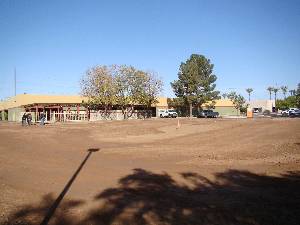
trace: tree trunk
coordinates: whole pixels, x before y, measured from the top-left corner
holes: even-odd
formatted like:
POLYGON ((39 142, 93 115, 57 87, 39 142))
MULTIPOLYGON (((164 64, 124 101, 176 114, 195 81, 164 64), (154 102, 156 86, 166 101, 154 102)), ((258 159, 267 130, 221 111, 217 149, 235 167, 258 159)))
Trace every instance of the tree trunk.
POLYGON ((192 103, 190 103, 189 106, 189 117, 192 118, 192 112, 193 106, 192 108, 192 103))
POLYGON ((104 106, 104 111, 105 119, 107 119, 107 112, 108 108, 107 110, 107 105, 104 106))
POLYGON ((126 107, 122 106, 121 110, 122 108, 122 111, 124 120, 126 120, 126 119, 127 115, 126 117, 127 112, 126 111, 126 107))

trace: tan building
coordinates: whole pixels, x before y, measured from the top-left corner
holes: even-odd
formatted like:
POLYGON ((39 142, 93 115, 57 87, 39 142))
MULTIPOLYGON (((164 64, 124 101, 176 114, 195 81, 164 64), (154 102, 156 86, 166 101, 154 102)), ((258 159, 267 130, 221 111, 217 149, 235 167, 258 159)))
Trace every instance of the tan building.
POLYGON ((249 102, 248 103, 248 108, 249 108, 254 112, 258 112, 258 113, 260 112, 261 113, 267 110, 271 112, 272 112, 274 108, 275 110, 275 100, 253 100, 249 102))
MULTIPOLYGON (((80 96, 47 95, 38 95, 26 94, 22 94, 10 98, 5 101, 0 101, 0 119, 4 120, 13 121, 21 121, 21 118, 25 111, 29 111, 32 115, 34 121, 38 119, 40 113, 45 112, 47 116, 47 120, 50 120, 50 118, 53 113, 58 115, 67 112, 73 112, 78 114, 82 114, 87 111, 83 103, 88 101, 88 99, 84 97, 80 96)), ((167 98, 163 97, 159 97, 159 102, 152 107, 152 109, 154 116, 157 108, 167 108, 167 98)))
MULTIPOLYGON (((10 98, 5 101, 0 101, 0 120, 17 121, 21 121, 22 116, 26 111, 31 113, 34 121, 38 121, 40 112, 45 112, 47 121, 56 120, 60 121, 60 117, 67 113, 73 115, 74 120, 88 120, 87 116, 87 108, 85 108, 83 103, 88 101, 88 99, 84 97, 76 95, 74 96, 52 95, 42 95, 22 94, 10 98)), ((220 116, 231 115, 238 115, 241 113, 236 110, 231 100, 225 99, 221 99, 219 100, 215 100, 213 105, 209 102, 200 106, 204 109, 208 108, 212 108, 214 111, 219 112, 220 116)), ((158 109, 169 109, 166 97, 158 97, 158 103, 152 105, 152 116, 158 115, 158 109)), ((136 106, 135 109, 140 111, 144 106, 136 106)), ((123 118, 120 114, 117 118, 123 118)), ((118 112, 119 114, 122 112, 118 112)))
MULTIPOLYGON (((201 105, 199 108, 206 109, 211 109, 219 113, 220 116, 233 116, 240 115, 240 111, 236 109, 232 101, 228 99, 217 99, 219 100, 214 100, 212 103, 211 101, 201 105)), ((160 99, 160 103, 158 105, 157 109, 164 109, 168 108, 167 99, 168 98, 162 98, 164 99, 160 99)), ((184 115, 182 116, 188 115, 188 112, 186 111, 190 110, 185 108, 185 107, 180 107, 176 109, 179 113, 179 115, 184 115)), ((193 110, 193 115, 196 115, 198 110, 197 107, 194 107, 193 110)))
POLYGON ((220 100, 215 100, 213 105, 211 102, 210 102, 203 104, 202 103, 202 108, 205 109, 211 108, 216 112, 218 112, 220 116, 227 116, 240 115, 240 111, 236 109, 232 101, 228 99, 218 99, 220 100))
POLYGON ((45 95, 21 94, 10 98, 5 101, 0 102, 0 111, 2 116, 2 120, 15 121, 19 121, 25 111, 30 111, 33 117, 33 120, 36 120, 39 113, 45 111, 49 117, 51 113, 55 112, 59 113, 63 111, 65 107, 69 107, 76 108, 76 110, 83 110, 85 109, 81 106, 83 101, 87 99, 80 96, 67 96, 45 95))

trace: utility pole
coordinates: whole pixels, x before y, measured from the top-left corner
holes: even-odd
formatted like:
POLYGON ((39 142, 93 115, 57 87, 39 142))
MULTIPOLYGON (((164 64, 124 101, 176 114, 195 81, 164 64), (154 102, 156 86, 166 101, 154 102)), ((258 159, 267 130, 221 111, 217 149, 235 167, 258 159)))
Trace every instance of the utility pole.
POLYGON ((16 97, 16 67, 14 67, 14 94, 16 97))

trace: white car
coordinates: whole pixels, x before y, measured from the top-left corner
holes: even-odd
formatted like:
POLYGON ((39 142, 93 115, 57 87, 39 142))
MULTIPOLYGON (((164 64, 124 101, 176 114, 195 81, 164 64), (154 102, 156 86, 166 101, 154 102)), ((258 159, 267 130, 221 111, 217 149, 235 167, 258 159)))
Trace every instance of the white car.
POLYGON ((288 109, 281 111, 281 115, 288 115, 289 113, 289 109, 288 109))
POLYGON ((282 116, 289 116, 289 115, 299 111, 299 109, 297 108, 291 108, 289 109, 283 110, 281 113, 282 116))
POLYGON ((290 108, 288 111, 288 113, 291 113, 292 111, 292 113, 299 110, 298 108, 290 108))
POLYGON ((173 110, 168 110, 169 116, 169 117, 176 118, 178 115, 176 111, 172 109, 173 110))
POLYGON ((162 109, 158 111, 159 115, 158 113, 159 117, 164 118, 170 118, 168 117, 176 118, 178 115, 176 111, 172 109, 162 109))

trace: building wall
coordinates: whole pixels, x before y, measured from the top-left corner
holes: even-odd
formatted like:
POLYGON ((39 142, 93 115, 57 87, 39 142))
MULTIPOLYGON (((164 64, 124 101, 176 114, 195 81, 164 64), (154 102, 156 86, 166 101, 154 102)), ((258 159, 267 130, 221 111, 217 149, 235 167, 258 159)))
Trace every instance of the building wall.
MULTIPOLYGON (((213 105, 214 105, 213 111, 218 112, 220 116, 233 116, 240 115, 240 111, 237 112, 237 111, 234 106, 233 102, 229 99, 217 99, 219 100, 215 100, 213 105)), ((211 102, 207 102, 207 103, 202 104, 202 108, 205 109, 209 106, 211 102)))
POLYGON ((8 121, 17 122, 21 122, 22 112, 24 112, 24 108, 22 107, 16 107, 18 108, 14 108, 8 109, 8 121))
POLYGON ((230 106, 216 106, 214 110, 214 111, 219 113, 220 116, 233 116, 240 115, 240 114, 239 110, 237 113, 237 111, 234 107, 230 106))
POLYGON ((250 105, 247 107, 251 109, 256 108, 261 108, 262 110, 262 112, 266 110, 268 110, 272 112, 272 108, 275 107, 275 100, 253 100, 247 103, 250 105))
POLYGON ((156 117, 160 117, 159 112, 159 110, 165 109, 164 110, 168 109, 168 106, 158 106, 160 107, 156 107, 156 117))

